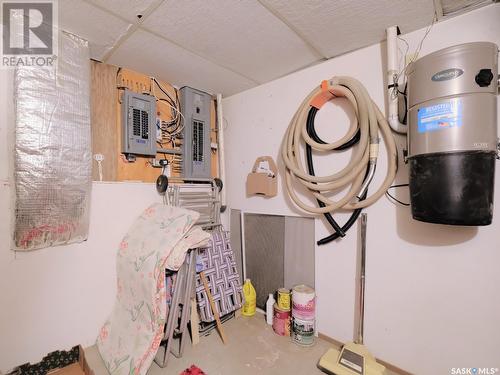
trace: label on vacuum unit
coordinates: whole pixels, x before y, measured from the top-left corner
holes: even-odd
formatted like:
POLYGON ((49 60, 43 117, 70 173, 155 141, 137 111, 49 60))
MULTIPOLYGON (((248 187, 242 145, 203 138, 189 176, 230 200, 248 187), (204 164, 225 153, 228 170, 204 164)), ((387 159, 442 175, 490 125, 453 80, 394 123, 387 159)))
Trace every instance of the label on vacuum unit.
POLYGON ((453 79, 457 78, 463 74, 465 72, 461 69, 457 68, 451 68, 449 69, 443 70, 434 74, 431 78, 432 81, 444 81, 453 79))
POLYGON ((440 130, 450 128, 462 126, 462 103, 460 99, 455 98, 434 105, 422 107, 418 109, 418 132, 422 133, 440 130))
POLYGON ((363 356, 344 348, 342 351, 341 356, 338 362, 345 367, 361 375, 364 374, 364 363, 363 356))

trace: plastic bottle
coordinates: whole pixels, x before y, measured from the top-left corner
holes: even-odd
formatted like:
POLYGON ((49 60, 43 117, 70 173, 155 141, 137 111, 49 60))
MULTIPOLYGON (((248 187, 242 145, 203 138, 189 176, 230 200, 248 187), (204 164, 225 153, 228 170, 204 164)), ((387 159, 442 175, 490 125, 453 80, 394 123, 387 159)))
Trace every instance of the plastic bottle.
POLYGON ((243 286, 243 292, 245 300, 242 310, 242 315, 247 316, 252 316, 255 314, 256 310, 256 292, 252 284, 250 279, 246 279, 243 286))
POLYGON ((272 325, 273 323, 273 312, 275 301, 275 300, 272 293, 270 293, 268 299, 266 303, 266 318, 267 324, 272 325))

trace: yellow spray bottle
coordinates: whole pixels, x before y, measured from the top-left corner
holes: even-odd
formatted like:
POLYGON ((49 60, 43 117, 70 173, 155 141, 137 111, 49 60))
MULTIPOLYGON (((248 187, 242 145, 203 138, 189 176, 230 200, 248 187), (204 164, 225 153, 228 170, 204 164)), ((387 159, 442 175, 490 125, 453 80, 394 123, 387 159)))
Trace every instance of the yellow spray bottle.
POLYGON ((242 315, 247 316, 252 316, 255 314, 256 310, 256 293, 255 289, 252 284, 250 279, 246 279, 243 286, 243 292, 245 300, 242 310, 242 315))

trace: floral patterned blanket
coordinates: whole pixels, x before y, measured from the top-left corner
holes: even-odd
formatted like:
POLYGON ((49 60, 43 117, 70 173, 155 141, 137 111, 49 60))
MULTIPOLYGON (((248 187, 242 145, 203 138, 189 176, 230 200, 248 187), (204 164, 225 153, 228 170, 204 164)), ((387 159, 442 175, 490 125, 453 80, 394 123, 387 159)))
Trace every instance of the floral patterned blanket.
POLYGON ((119 374, 136 375, 145 374, 152 362, 163 337, 167 311, 165 277, 165 267, 179 268, 188 249, 204 246, 208 243, 209 235, 198 227, 193 227, 199 216, 197 212, 161 204, 154 204, 145 210, 136 220, 120 244, 117 257, 117 296, 112 313, 101 329, 97 341, 97 346, 107 368, 111 375, 119 374))

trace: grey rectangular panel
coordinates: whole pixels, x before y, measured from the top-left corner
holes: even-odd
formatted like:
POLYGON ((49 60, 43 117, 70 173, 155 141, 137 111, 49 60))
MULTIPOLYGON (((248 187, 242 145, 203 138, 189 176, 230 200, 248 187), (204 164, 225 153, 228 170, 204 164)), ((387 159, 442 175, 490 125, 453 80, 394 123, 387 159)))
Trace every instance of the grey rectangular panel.
POLYGON ((314 224, 314 219, 310 218, 295 217, 285 216, 284 273, 284 286, 289 289, 298 284, 305 284, 314 288, 315 280, 315 247, 314 224))
POLYGON ((122 99, 122 152, 126 154, 132 154, 152 156, 156 156, 156 131, 155 127, 156 121, 156 99, 154 96, 135 93, 129 90, 125 90, 122 99))
POLYGON ((204 92, 188 87, 182 87, 180 91, 181 111, 183 115, 182 121, 184 125, 182 151, 183 149, 182 175, 186 178, 211 178, 211 148, 210 133, 211 129, 210 118, 210 112, 211 96, 204 92))
POLYGON ((284 285, 284 257, 285 235, 285 217, 281 216, 264 215, 256 214, 244 214, 245 236, 245 256, 247 277, 251 279, 257 293, 257 307, 264 308, 269 293, 273 293, 284 285))

